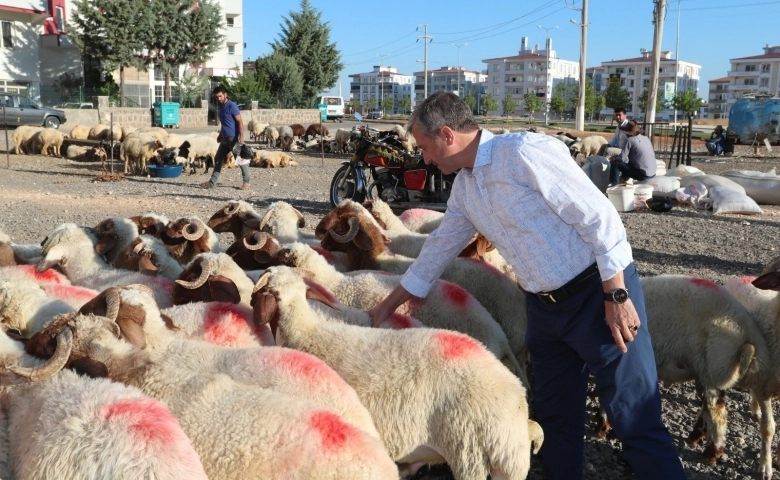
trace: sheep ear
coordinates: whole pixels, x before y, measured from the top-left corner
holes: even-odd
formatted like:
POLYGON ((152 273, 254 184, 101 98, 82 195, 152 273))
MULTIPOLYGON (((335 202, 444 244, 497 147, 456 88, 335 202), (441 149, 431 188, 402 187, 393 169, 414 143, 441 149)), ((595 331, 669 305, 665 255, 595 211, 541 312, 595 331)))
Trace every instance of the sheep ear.
POLYGON ((337 311, 341 311, 341 309, 332 303, 333 302, 329 299, 319 291, 315 289, 311 288, 307 288, 306 293, 306 298, 309 299, 315 300, 337 311))
POLYGON ((142 349, 146 348, 145 334, 143 330, 143 324, 145 320, 145 312, 143 308, 124 304, 120 308, 117 318, 115 322, 119 327, 123 337, 132 344, 142 349))
POLYGON ((260 250, 255 251, 253 256, 254 260, 262 265, 270 263, 273 257, 266 251, 260 250))
POLYGON ((245 218, 241 218, 242 221, 245 226, 252 229, 259 230, 260 228, 261 219, 258 218, 254 216, 249 216, 245 218))
POLYGON ((38 263, 36 267, 36 271, 40 273, 44 272, 58 265, 63 261, 62 257, 51 258, 47 256, 41 259, 38 263))
POLYGON ((239 290, 233 281, 227 277, 219 275, 214 275, 207 280, 209 290, 213 301, 237 304, 241 301, 239 290))
POLYGON ((756 278, 752 283, 756 288, 764 290, 776 290, 780 285, 780 272, 770 272, 756 278))
POLYGON ((142 254, 139 258, 139 271, 144 274, 155 276, 159 273, 158 267, 153 263, 152 259, 142 254))
POLYGON ((95 246, 95 250, 98 254, 103 255, 107 252, 112 250, 116 247, 117 239, 114 234, 104 234, 95 246))
POLYGON ((254 295, 253 310, 253 317, 256 325, 262 325, 269 324, 274 339, 276 339, 276 333, 278 325, 278 320, 277 316, 278 310, 278 303, 276 297, 268 292, 254 295))
POLYGON ((176 331, 180 330, 180 329, 177 325, 176 327, 174 320, 169 316, 163 313, 159 314, 165 325, 169 330, 176 331))
POLYGON ((105 290, 91 300, 87 302, 80 308, 78 313, 85 315, 93 314, 93 315, 105 317, 107 314, 107 303, 106 298, 108 290, 105 290))
POLYGON ((353 242, 356 246, 362 250, 368 251, 372 250, 373 246, 373 241, 369 235, 362 231, 359 231, 353 240, 353 242))
POLYGON ((86 376, 90 378, 108 378, 108 370, 105 364, 99 361, 87 357, 83 357, 72 361, 69 363, 68 368, 80 375, 86 376))

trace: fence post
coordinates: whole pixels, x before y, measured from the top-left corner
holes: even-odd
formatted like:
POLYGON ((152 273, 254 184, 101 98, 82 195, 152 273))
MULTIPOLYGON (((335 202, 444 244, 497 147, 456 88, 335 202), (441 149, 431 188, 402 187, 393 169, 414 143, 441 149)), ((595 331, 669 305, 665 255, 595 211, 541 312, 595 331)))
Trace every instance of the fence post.
POLYGON ((7 106, 3 105, 3 122, 5 134, 6 146, 7 167, 10 171, 10 158, 9 154, 10 150, 10 145, 8 139, 8 125, 6 117, 6 107, 7 106))
POLYGON ((114 172, 113 155, 114 146, 113 135, 113 112, 111 112, 110 115, 110 131, 109 129, 110 137, 109 147, 110 149, 110 163, 111 173, 113 176, 114 172))
POLYGON ((693 118, 690 114, 688 117, 688 124, 687 147, 687 152, 686 165, 689 166, 691 165, 691 157, 692 135, 692 126, 693 118))

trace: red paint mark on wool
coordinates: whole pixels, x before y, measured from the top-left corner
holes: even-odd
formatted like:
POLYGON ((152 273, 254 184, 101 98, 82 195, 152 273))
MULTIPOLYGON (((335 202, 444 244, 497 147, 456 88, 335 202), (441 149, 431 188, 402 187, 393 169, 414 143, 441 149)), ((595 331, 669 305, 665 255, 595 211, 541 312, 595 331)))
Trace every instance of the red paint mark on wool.
POLYGON ((748 284, 752 284, 752 282, 758 277, 752 276, 744 276, 738 278, 737 282, 744 285, 748 284))
POLYGON ((438 332, 433 335, 435 340, 440 344, 442 356, 447 359, 460 358, 474 353, 480 351, 480 344, 475 340, 465 335, 453 333, 438 332))
POLYGON ((206 314, 204 325, 205 338, 207 342, 218 345, 232 346, 241 335, 252 335, 250 325, 251 318, 248 318, 248 312, 233 304, 221 302, 216 302, 210 304, 206 314))
POLYGON ((20 265, 18 266, 5 267, 5 269, 22 273, 28 276, 33 280, 39 283, 51 283, 56 284, 69 285, 70 283, 66 277, 53 269, 49 269, 43 272, 36 272, 36 265, 20 265))
POLYGON ((702 288, 718 291, 722 288, 717 284, 709 279, 697 278, 691 278, 691 282, 696 285, 702 288))
POLYGON ((351 439, 359 435, 357 429, 343 421, 339 416, 331 412, 325 411, 314 411, 309 418, 309 425, 312 429, 320 434, 323 449, 327 451, 332 451, 340 449, 351 439))
POLYGON ((404 223, 417 221, 426 219, 427 218, 433 216, 432 211, 424 209, 410 209, 405 211, 400 215, 399 214, 399 219, 404 223))
POLYGON ((330 292, 323 286, 311 280, 305 279, 304 281, 309 288, 315 290, 321 294, 332 303, 336 303, 337 301, 334 295, 330 292))
POLYGON ((455 306, 461 308, 465 308, 471 296, 467 291, 458 285, 450 282, 442 281, 442 289, 444 297, 448 300, 455 306))
POLYGON ((404 315, 397 313, 392 313, 388 319, 388 321, 392 329, 403 329, 414 328, 413 322, 409 316, 404 315))
POLYGON ((75 286, 56 284, 44 284, 43 287, 47 295, 56 299, 74 301, 82 301, 86 303, 95 298, 100 293, 91 289, 75 286))
POLYGON ((330 264, 334 264, 335 260, 335 258, 332 253, 327 250, 326 250, 321 247, 315 246, 310 247, 317 253, 321 256, 330 264))
POLYGON ((145 441, 153 441, 168 444, 177 440, 179 427, 178 421, 171 414, 167 408, 159 402, 151 399, 123 400, 103 407, 101 414, 106 421, 116 421, 126 424, 129 429, 145 441))
POLYGON ((479 259, 472 258, 468 258, 465 260, 473 262, 479 265, 479 267, 484 269, 489 272, 494 276, 498 278, 508 278, 504 273, 493 265, 479 259))
POLYGON ((278 364, 286 366, 290 373, 313 383, 317 383, 331 379, 338 375, 323 362, 312 355, 303 352, 285 349, 279 351, 278 364))

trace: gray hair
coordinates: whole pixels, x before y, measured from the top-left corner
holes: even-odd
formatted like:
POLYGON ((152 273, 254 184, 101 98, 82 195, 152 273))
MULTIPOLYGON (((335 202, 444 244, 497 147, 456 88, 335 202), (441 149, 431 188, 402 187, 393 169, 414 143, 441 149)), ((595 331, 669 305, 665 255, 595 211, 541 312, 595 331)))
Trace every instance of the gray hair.
POLYGON ((442 127, 446 126, 459 133, 468 133, 479 129, 470 108, 463 100, 453 93, 442 90, 434 93, 417 106, 411 115, 407 124, 407 131, 416 126, 423 135, 430 138, 437 137, 442 127))

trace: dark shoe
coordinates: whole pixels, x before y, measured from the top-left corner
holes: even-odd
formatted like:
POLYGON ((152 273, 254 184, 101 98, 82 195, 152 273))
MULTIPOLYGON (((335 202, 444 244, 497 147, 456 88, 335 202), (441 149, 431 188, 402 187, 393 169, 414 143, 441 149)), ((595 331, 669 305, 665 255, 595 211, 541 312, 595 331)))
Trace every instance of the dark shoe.
POLYGON ((207 181, 199 184, 200 188, 205 189, 210 189, 215 187, 215 185, 209 181, 207 181))
POLYGON ((246 190, 250 188, 250 183, 243 183, 241 186, 237 187, 240 190, 246 190))

